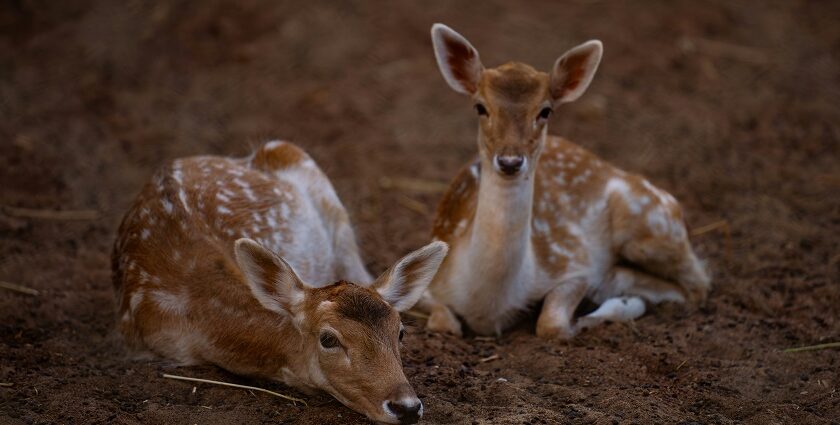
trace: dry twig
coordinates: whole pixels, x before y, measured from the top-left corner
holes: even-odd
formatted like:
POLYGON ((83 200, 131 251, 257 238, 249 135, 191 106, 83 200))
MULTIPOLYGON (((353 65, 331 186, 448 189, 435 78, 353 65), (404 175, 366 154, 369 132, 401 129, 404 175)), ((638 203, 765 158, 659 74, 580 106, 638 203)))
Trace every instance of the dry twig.
POLYGON ((9 387, 13 386, 13 383, 10 383, 0 382, 0 387, 9 387))
POLYGON ((827 343, 808 346, 799 347, 793 348, 789 348, 782 351, 786 353, 791 353, 807 351, 812 351, 833 348, 840 348, 840 342, 833 342, 831 343, 827 343))
POLYGON ((705 225, 691 231, 691 236, 698 236, 723 227, 728 234, 729 225, 727 220, 720 220, 707 225, 705 225))
POLYGON ((0 288, 1 288, 17 292, 35 296, 39 296, 39 291, 34 289, 19 285, 3 281, 0 281, 0 288))
POLYGON ((487 357, 479 360, 482 363, 484 363, 496 360, 497 360, 501 357, 497 354, 493 354, 493 355, 487 357))
POLYGON ((11 217, 37 219, 64 221, 87 220, 96 220, 99 216, 99 212, 94 210, 57 210, 39 209, 23 208, 7 206, 1 206, 2 212, 11 217))
POLYGON ((424 203, 420 202, 405 195, 399 193, 397 200, 398 203, 403 206, 424 216, 429 214, 430 212, 424 203))
POLYGON ((163 374, 162 377, 164 378, 211 384, 258 391, 270 394, 294 402, 292 403, 299 402, 308 407, 307 403, 305 400, 282 394, 265 389, 257 387, 242 385, 211 380, 198 378, 186 377, 177 375, 163 374))

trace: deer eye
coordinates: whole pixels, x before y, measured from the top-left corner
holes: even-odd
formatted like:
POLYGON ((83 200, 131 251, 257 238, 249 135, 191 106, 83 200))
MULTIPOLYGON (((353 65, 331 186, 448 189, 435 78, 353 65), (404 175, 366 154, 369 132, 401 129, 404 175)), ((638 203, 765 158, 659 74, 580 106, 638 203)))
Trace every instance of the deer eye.
POLYGON ((319 340, 322 347, 326 349, 336 348, 339 344, 338 338, 331 332, 325 331, 320 334, 319 340))
POLYGON ((399 331, 398 340, 401 341, 403 340, 404 334, 404 329, 402 326, 399 331))
POLYGON ((538 115, 538 119, 547 120, 550 115, 552 111, 553 110, 549 107, 543 107, 545 108, 541 109, 538 115))
POLYGON ((487 116, 489 115, 487 110, 484 105, 483 105, 479 103, 475 105, 475 108, 479 116, 487 116))

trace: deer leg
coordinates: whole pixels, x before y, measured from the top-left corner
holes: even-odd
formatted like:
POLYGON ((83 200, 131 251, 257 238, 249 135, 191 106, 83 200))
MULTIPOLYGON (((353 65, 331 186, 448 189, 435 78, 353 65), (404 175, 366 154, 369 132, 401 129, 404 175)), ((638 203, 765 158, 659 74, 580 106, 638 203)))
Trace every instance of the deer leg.
POLYGON ((630 296, 638 297, 651 304, 656 304, 667 301, 683 303, 687 295, 680 284, 662 279, 642 271, 625 267, 615 266, 610 273, 595 292, 593 299, 596 303, 603 303, 612 298, 630 296))
POLYGON ((688 301, 701 303, 705 301, 711 286, 711 281, 702 262, 695 255, 687 239, 677 241, 643 240, 630 242, 622 248, 621 253, 623 258, 649 273, 636 273, 642 287, 651 288, 656 292, 657 287, 677 286, 684 297, 679 302, 688 301), (656 282, 665 282, 665 286, 656 282))
POLYGON ((589 314, 578 319, 576 326, 576 331, 590 328, 607 321, 622 322, 631 321, 643 315, 645 311, 645 304, 641 297, 634 296, 616 297, 605 300, 596 310, 589 314))
POLYGON ((620 241, 615 247, 620 258, 629 262, 650 277, 657 277, 679 287, 685 301, 693 302, 704 302, 711 286, 711 281, 702 262, 697 258, 691 246, 680 208, 670 196, 642 181, 641 185, 646 188, 643 192, 653 203, 645 208, 639 199, 632 204, 638 210, 634 212, 627 200, 629 195, 619 190, 611 194, 608 202, 611 220, 610 226, 616 241, 620 241))
POLYGON ((587 282, 582 276, 563 283, 549 292, 544 299, 543 306, 537 322, 536 333, 539 338, 549 338, 570 339, 577 333, 573 321, 574 312, 587 293, 587 282))
POLYGON ((578 319, 577 328, 582 329, 590 328, 607 321, 630 321, 642 316, 646 310, 645 303, 656 304, 667 301, 678 302, 684 302, 686 295, 682 287, 676 283, 664 280, 644 272, 624 267, 616 266, 596 291, 592 300, 600 304, 599 308, 589 314, 578 319))
POLYGON ((451 333, 457 336, 462 336, 462 330, 460 322, 453 312, 443 303, 435 299, 427 290, 423 295, 421 299, 417 304, 417 308, 430 314, 426 326, 428 329, 436 332, 451 333))

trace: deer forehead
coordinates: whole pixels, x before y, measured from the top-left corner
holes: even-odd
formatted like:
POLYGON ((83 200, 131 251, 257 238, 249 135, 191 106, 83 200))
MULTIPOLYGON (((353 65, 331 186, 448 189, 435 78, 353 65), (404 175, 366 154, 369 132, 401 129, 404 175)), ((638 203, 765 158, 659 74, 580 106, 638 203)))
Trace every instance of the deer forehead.
POLYGON ((310 302, 311 311, 315 311, 321 314, 323 318, 332 318, 337 325, 357 324, 378 334, 389 335, 399 324, 399 314, 374 291, 348 282, 341 281, 333 285, 315 290, 310 302))
POLYGON ((484 70, 480 79, 478 92, 486 101, 503 107, 508 106, 525 105, 529 106, 540 103, 548 98, 548 91, 549 79, 548 74, 538 71, 526 64, 511 62, 495 68, 484 70))

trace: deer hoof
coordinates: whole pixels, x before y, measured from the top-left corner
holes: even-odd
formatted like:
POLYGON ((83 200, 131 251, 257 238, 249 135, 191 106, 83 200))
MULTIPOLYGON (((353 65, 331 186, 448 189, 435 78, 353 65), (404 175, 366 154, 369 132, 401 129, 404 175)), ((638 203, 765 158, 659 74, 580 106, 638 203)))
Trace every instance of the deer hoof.
POLYGON ((437 309, 432 312, 427 322, 427 327, 430 331, 445 333, 450 333, 460 337, 462 336, 461 324, 451 311, 447 309, 437 309))

